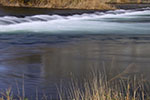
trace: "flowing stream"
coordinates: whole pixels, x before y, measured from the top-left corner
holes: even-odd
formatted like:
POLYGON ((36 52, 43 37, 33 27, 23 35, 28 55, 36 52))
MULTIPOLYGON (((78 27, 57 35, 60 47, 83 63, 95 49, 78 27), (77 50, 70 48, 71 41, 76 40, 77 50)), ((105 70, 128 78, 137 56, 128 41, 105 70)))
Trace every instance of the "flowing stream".
POLYGON ((135 63, 137 65, 133 68, 128 68, 128 74, 137 73, 142 73, 149 82, 150 78, 150 13, 150 8, 142 8, 144 9, 132 10, 121 10, 102 12, 97 12, 89 14, 74 15, 70 16, 50 15, 37 15, 21 17, 11 16, 1 16, 0 19, 0 89, 5 89, 11 87, 15 95, 17 92, 17 86, 21 92, 23 83, 25 87, 25 95, 30 98, 34 98, 37 90, 39 91, 39 97, 43 94, 49 94, 52 98, 56 99, 58 95, 56 85, 60 86, 61 80, 64 87, 68 85, 67 84, 73 76, 82 81, 86 77, 87 77, 90 70, 95 68, 102 69, 104 62, 106 68, 107 74, 113 77, 126 69, 131 63, 135 63), (112 61, 114 62, 112 66, 112 61))

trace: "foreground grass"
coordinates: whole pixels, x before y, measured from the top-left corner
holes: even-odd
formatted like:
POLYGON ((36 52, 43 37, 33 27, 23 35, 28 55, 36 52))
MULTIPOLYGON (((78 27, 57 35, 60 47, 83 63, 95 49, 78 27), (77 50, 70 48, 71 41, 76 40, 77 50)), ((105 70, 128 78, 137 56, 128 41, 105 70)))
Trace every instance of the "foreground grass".
POLYGON ((91 79, 92 80, 87 80, 85 81, 83 86, 79 86, 76 82, 72 82, 69 89, 68 89, 67 93, 68 97, 65 97, 63 93, 65 92, 60 92, 60 100, 150 100, 149 90, 149 86, 147 87, 146 88, 147 82, 141 77, 142 78, 138 78, 135 76, 129 77, 126 79, 120 79, 118 78, 111 80, 108 81, 104 75, 100 75, 100 73, 97 77, 97 75, 92 76, 91 79))
MULTIPOLYGON (((82 85, 79 85, 77 81, 73 80, 72 81, 69 88, 67 90, 62 88, 60 88, 58 89, 59 93, 59 100, 150 100, 149 89, 149 85, 147 88, 146 85, 147 83, 141 75, 137 77, 137 76, 134 75, 124 79, 117 77, 110 80, 109 81, 105 75, 106 74, 101 73, 97 74, 92 72, 91 77, 85 80, 82 85)), ((3 92, 0 92, 1 95, 0 100, 30 100, 27 98, 25 98, 25 92, 23 92, 23 96, 17 95, 18 98, 14 98, 10 88, 3 92)), ((50 100, 46 98, 44 99, 40 99, 37 97, 33 100, 50 100)))
POLYGON ((115 9, 115 8, 107 4, 106 5, 107 0, 0 0, 0 4, 4 6, 12 6, 21 7, 19 6, 27 7, 31 7, 46 8, 64 9, 95 9, 104 10, 115 9))

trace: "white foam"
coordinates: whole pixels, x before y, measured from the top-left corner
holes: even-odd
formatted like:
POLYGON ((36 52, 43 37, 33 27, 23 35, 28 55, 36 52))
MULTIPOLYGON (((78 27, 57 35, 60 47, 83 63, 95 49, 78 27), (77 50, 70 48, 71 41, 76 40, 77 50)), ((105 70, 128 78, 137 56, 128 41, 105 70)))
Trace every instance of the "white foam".
POLYGON ((33 32, 44 32, 51 33, 76 32, 80 32, 78 31, 85 33, 89 32, 96 33, 122 32, 124 33, 129 31, 131 33, 129 30, 134 31, 135 27, 140 27, 136 30, 140 30, 137 32, 142 32, 142 28, 143 29, 147 31, 150 31, 149 26, 150 23, 128 23, 128 18, 129 19, 139 18, 143 18, 138 15, 150 15, 150 10, 146 9, 147 10, 141 11, 123 10, 109 11, 105 13, 103 12, 98 12, 91 14, 86 14, 69 16, 49 15, 43 15, 27 16, 24 18, 13 17, 11 16, 0 17, 0 33, 9 32, 9 33, 14 32, 26 32, 24 31, 33 32), (127 21, 126 23, 124 23, 118 22, 124 20, 125 18, 127 21), (6 20, 6 24, 5 22, 6 20))

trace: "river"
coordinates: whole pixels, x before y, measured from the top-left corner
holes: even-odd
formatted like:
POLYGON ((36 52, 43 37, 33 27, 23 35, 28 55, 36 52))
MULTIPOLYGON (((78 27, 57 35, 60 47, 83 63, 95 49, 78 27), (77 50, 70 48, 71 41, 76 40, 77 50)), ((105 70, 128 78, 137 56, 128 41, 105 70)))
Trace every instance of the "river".
POLYGON ((17 86, 20 91, 22 91, 22 84, 25 88, 25 93, 26 97, 30 98, 34 98, 37 90, 39 93, 39 97, 44 94, 49 94, 50 98, 56 99, 58 94, 56 87, 61 84, 65 87, 68 83, 72 77, 72 76, 82 81, 86 77, 88 76, 90 70, 95 68, 101 70, 104 64, 108 75, 112 77, 126 70, 128 74, 138 73, 143 74, 148 82, 150 79, 150 13, 150 8, 142 8, 144 9, 132 10, 120 10, 101 12, 89 13, 91 14, 86 13, 78 15, 79 14, 70 15, 66 16, 41 14, 37 15, 20 17, 14 16, 1 16, 0 19, 0 89, 5 89, 11 87, 14 95, 17 95, 17 86), (133 63, 136 65, 127 69, 128 66, 133 63))

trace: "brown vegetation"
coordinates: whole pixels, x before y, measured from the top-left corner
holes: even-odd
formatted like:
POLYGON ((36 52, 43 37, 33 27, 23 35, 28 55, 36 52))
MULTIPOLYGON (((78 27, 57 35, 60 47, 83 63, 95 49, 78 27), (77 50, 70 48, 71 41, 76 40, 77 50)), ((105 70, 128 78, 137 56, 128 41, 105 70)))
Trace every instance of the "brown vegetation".
MULTIPOLYGON (((105 72, 101 73, 99 72, 93 71, 90 73, 89 71, 90 77, 86 79, 85 79, 82 85, 81 84, 79 85, 77 80, 75 79, 73 79, 71 83, 69 88, 66 91, 66 86, 64 90, 62 87, 63 86, 59 86, 62 88, 58 88, 59 94, 59 100, 150 100, 150 96, 149 94, 150 90, 149 81, 146 81, 143 76, 144 75, 136 74, 132 74, 128 76, 126 77, 128 78, 123 78, 123 76, 131 70, 129 70, 132 66, 136 66, 132 64, 126 68, 125 71, 118 75, 117 75, 111 79, 108 79, 108 76, 106 76, 105 72)), ((11 91, 11 89, 8 89, 5 91, 4 92, 0 91, 0 96, 1 94, 0 100, 30 100, 27 98, 25 98, 24 84, 22 87, 23 93, 21 97, 20 92, 18 92, 17 98, 14 98, 13 94, 11 91)), ((40 100, 37 95, 37 97, 33 100, 40 100)), ((50 100, 46 98, 41 100, 50 100)))
POLYGON ((98 9, 102 10, 115 9, 109 5, 108 5, 104 3, 108 1, 106 0, 0 0, 0 4, 4 6, 14 6, 21 7, 19 6, 28 7, 33 7, 48 8, 63 9, 98 9))
POLYGON ((60 92, 60 100, 150 100, 149 90, 146 89, 150 89, 148 87, 146 88, 144 87, 148 84, 142 77, 141 75, 141 80, 135 76, 131 77, 128 77, 128 79, 125 79, 117 78, 112 81, 108 81, 104 75, 93 75, 91 78, 91 80, 86 80, 83 85, 82 88, 76 83, 78 82, 72 82, 69 89, 68 89, 67 93, 68 97, 65 97, 63 93, 65 92, 60 92))

